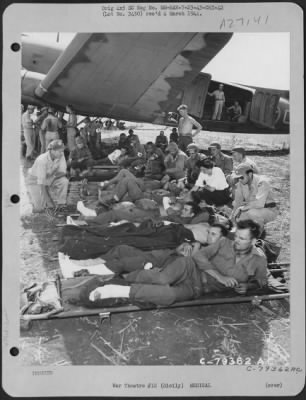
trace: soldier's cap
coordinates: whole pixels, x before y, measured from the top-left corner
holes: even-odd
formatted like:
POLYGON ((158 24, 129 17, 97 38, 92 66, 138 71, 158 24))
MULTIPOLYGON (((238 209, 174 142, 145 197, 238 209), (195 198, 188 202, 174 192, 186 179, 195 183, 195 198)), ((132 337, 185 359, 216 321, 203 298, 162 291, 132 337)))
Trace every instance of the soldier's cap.
POLYGON ((54 114, 55 112, 55 108, 51 106, 48 106, 48 113, 50 113, 54 114))
POLYGON ((233 173, 233 177, 236 178, 242 177, 245 173, 252 171, 253 171, 252 166, 250 164, 246 163, 242 163, 237 166, 233 173))
POLYGON ((194 143, 190 143, 187 147, 187 151, 192 150, 196 151, 197 152, 199 151, 199 147, 194 143))
POLYGON ((178 151, 178 149, 179 149, 177 144, 174 142, 170 142, 166 149, 168 151, 173 150, 178 151))
POLYGON ((52 141, 51 141, 48 146, 48 150, 64 150, 65 148, 65 146, 61 139, 57 139, 52 141))
POLYGON ((178 111, 182 109, 186 109, 187 111, 188 107, 188 106, 184 104, 181 104, 177 109, 178 111))
POLYGON ((212 142, 209 146, 209 148, 215 147, 216 148, 220 150, 221 148, 221 147, 220 143, 216 142, 212 142))
POLYGON ((243 155, 245 155, 245 149, 242 147, 236 147, 232 149, 232 153, 237 152, 243 155))
POLYGON ((77 143, 81 143, 86 144, 86 143, 85 139, 81 136, 77 136, 75 139, 76 144, 77 143))

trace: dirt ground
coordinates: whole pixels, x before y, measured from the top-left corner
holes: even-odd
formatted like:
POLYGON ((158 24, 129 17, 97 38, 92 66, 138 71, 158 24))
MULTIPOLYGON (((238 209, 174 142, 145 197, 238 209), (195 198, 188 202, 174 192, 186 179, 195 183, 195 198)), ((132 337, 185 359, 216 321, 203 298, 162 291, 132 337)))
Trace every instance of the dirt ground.
MULTIPOLYGON (((262 308, 253 307, 249 304, 218 305, 135 312, 112 315, 109 319, 101 320, 95 317, 87 317, 35 322, 29 331, 21 332, 20 341, 20 356, 22 365, 60 366, 71 365, 199 365, 203 363, 256 363, 261 360, 269 365, 288 366, 290 362, 290 314, 288 300, 277 301, 264 302, 262 308)), ((20 238, 21 254, 20 275, 22 288, 34 281, 40 282, 53 277, 59 270, 57 256, 60 228, 55 225, 64 224, 64 218, 32 214, 23 180, 25 170, 21 169, 22 193, 20 238)), ((272 157, 252 156, 266 175, 270 176, 276 199, 281 203, 280 216, 267 226, 267 238, 283 246, 278 261, 286 262, 290 260, 289 156, 272 157)))

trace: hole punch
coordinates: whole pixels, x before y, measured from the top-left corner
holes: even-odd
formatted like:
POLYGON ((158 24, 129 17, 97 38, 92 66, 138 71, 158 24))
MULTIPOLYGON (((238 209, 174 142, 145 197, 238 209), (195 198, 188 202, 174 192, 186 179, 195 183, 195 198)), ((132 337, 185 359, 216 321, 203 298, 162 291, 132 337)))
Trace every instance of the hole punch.
POLYGON ((14 42, 13 44, 12 42, 11 49, 12 51, 17 52, 19 51, 21 47, 19 43, 14 42))
POLYGON ((20 197, 18 195, 14 194, 15 195, 12 195, 10 199, 13 204, 17 204, 20 200, 20 197))
POLYGON ((16 347, 12 347, 10 350, 10 354, 15 357, 16 356, 19 354, 19 349, 16 347))

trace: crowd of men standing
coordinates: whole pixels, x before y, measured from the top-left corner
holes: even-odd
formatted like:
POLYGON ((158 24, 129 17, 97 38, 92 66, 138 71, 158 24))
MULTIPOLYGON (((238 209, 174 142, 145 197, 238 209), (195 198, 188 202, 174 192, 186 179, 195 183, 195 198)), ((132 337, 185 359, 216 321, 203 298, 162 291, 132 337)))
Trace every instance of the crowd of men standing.
MULTIPOLYGON (((101 118, 97 118, 92 121, 88 116, 79 122, 77 116, 71 105, 67 105, 65 111, 69 118, 65 119, 63 111, 56 111, 54 107, 49 106, 37 108, 35 113, 35 106, 29 104, 25 111, 23 104, 21 107, 21 129, 22 139, 26 147, 26 159, 30 161, 36 158, 38 154, 42 154, 47 150, 49 143, 53 140, 60 139, 65 145, 67 150, 67 154, 76 148, 76 137, 81 136, 84 140, 93 154, 99 155, 99 149, 101 145, 101 130, 104 125, 106 129, 111 129, 113 123, 110 119, 103 122, 101 118), (82 122, 82 127, 79 127, 82 122)), ((123 124, 119 122, 117 125, 123 124)))

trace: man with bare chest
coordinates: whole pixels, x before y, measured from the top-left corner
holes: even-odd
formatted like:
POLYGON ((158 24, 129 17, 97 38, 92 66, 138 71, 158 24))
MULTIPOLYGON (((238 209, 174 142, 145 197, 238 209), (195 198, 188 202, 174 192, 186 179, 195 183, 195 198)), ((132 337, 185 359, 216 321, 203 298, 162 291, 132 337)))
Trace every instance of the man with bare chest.
POLYGON ((194 137, 201 131, 202 127, 195 119, 188 115, 188 109, 187 105, 186 105, 181 104, 177 109, 181 117, 179 120, 178 128, 179 136, 179 140, 178 145, 181 150, 185 152, 187 148, 188 145, 193 142, 193 137, 194 137), (193 130, 194 125, 196 127, 196 131, 194 133, 193 130))

